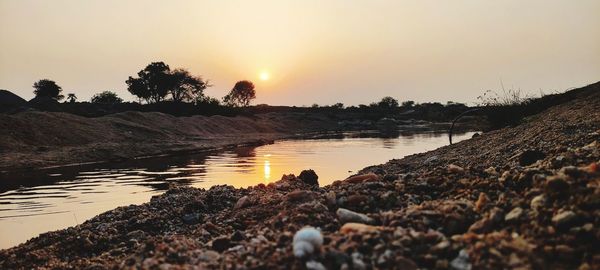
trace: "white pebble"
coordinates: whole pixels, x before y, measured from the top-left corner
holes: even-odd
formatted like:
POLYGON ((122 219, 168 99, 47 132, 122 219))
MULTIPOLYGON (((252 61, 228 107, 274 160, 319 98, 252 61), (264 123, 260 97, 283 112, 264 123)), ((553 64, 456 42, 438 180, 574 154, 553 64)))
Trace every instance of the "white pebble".
POLYGON ((301 258, 313 254, 316 250, 320 248, 323 243, 323 237, 320 231, 312 227, 305 227, 297 232, 294 236, 293 241, 293 252, 296 257, 301 258))

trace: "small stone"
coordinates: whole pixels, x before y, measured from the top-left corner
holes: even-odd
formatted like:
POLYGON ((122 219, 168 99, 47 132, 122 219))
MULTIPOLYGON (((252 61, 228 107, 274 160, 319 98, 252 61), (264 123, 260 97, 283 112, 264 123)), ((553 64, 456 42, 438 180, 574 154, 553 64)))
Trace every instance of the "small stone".
POLYGON ((233 241, 241 241, 245 239, 245 237, 241 231, 237 230, 230 236, 230 239, 233 241))
POLYGON ((467 251, 464 249, 460 250, 460 251, 458 256, 450 262, 450 265, 451 269, 460 270, 471 270, 472 266, 469 262, 469 257, 467 251))
POLYGON ((192 214, 187 214, 182 217, 183 222, 186 224, 191 224, 189 225, 196 224, 200 221, 200 214, 198 213, 190 213, 192 214))
POLYGON ((341 208, 339 208, 336 212, 338 218, 342 224, 348 223, 350 222, 367 224, 371 224, 373 223, 373 219, 364 214, 358 213, 347 209, 341 208))
POLYGON ((530 205, 531 209, 537 210, 542 209, 545 205, 547 201, 546 195, 542 194, 535 197, 531 200, 530 205))
POLYGON ((158 265, 158 261, 156 259, 152 258, 147 258, 143 260, 142 264, 142 268, 146 269, 150 269, 154 266, 158 265))
POLYGON ((516 207, 510 211, 505 217, 505 221, 509 222, 512 221, 517 220, 523 215, 524 211, 523 209, 519 207, 516 207))
POLYGON ((487 204, 489 200, 488 196, 483 192, 482 191, 479 195, 478 199, 475 204, 475 211, 480 213, 487 204))
POLYGON ((435 155, 433 156, 432 156, 428 158, 423 162, 426 164, 428 164, 436 162, 439 160, 439 157, 435 155))
POLYGON ((340 228, 340 232, 343 234, 347 234, 355 232, 360 233, 371 232, 375 232, 379 230, 376 226, 367 225, 360 223, 346 223, 340 228))
POLYGON ((568 191, 569 187, 569 185, 563 175, 557 175, 555 176, 551 176, 546 179, 546 188, 548 192, 558 194, 563 194, 568 191))
POLYGON ((207 262, 215 261, 219 259, 220 255, 218 252, 211 250, 206 250, 199 255, 199 259, 203 261, 209 261, 207 262))
POLYGON ((369 173, 369 174, 358 175, 352 176, 344 180, 345 182, 352 183, 360 183, 370 181, 376 181, 379 179, 377 175, 373 173, 369 173))
POLYGON ((532 164, 541 159, 545 158, 546 155, 542 152, 538 150, 525 150, 519 157, 519 164, 522 166, 527 166, 532 164))
POLYGON ((213 240, 211 245, 212 249, 217 251, 220 252, 224 251, 230 247, 230 242, 229 238, 225 237, 220 237, 213 240))
POLYGON ((448 172, 453 173, 463 173, 465 171, 464 168, 461 167, 457 165, 451 164, 449 164, 447 170, 448 168, 448 172))
POLYGON ((305 183, 310 185, 314 185, 318 186, 319 185, 318 180, 318 176, 314 170, 310 169, 308 170, 303 170, 300 174, 298 178, 302 180, 305 183))
POLYGON ((358 194, 353 194, 355 195, 351 195, 346 198, 346 202, 345 203, 350 206, 357 206, 363 203, 363 202, 367 202, 369 198, 367 196, 358 194))
POLYGON ((336 200, 337 197, 335 192, 334 191, 330 191, 325 194, 326 203, 330 206, 335 206, 337 201, 336 200))
POLYGON ((324 241, 323 237, 320 231, 315 228, 311 227, 306 227, 296 232, 293 238, 293 250, 294 256, 298 258, 302 258, 310 255, 314 253, 319 250, 324 241))
POLYGON ((600 144, 599 145, 597 141, 595 141, 581 148, 584 150, 588 151, 593 150, 599 148, 600 144))
POLYGON ((244 208, 251 205, 252 204, 251 199, 247 196, 243 196, 237 201, 234 207, 234 209, 239 209, 244 208))
POLYGON ((305 265, 307 270, 326 270, 325 266, 319 262, 312 260, 311 261, 307 261, 305 265))
POLYGON ((559 228, 565 228, 569 227, 575 222, 577 218, 577 214, 575 212, 571 211, 562 211, 552 217, 552 222, 559 228))
POLYGON ((415 270, 419 269, 416 263, 412 260, 405 257, 401 257, 401 256, 394 259, 394 265, 396 269, 411 270, 415 270))
POLYGON ((301 201, 306 200, 312 198, 312 194, 310 191, 300 190, 296 190, 291 192, 286 195, 286 199, 289 201, 301 201))
POLYGON ((485 168, 484 172, 490 175, 496 175, 498 174, 497 170, 493 167, 490 167, 486 169, 485 168))

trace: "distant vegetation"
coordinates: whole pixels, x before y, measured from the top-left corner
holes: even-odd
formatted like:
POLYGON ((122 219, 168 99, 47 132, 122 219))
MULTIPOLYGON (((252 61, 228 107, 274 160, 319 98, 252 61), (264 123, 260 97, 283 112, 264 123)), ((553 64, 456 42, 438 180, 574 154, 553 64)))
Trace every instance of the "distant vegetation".
POLYGON ((121 103, 124 101, 119 97, 118 97, 116 93, 111 91, 105 91, 94 95, 91 99, 91 103, 102 104, 114 104, 121 103))
POLYGON ((162 62, 153 62, 140 71, 137 78, 129 77, 126 83, 128 86, 128 91, 140 99, 149 103, 157 103, 165 100, 169 94, 172 101, 178 102, 189 101, 193 101, 203 96, 203 91, 209 84, 201 79, 203 78, 191 75, 186 69, 176 69, 171 71, 169 66, 162 62))
POLYGON ((245 80, 243 81, 238 81, 228 95, 223 98, 223 101, 226 105, 234 107, 248 107, 251 101, 256 98, 255 86, 252 82, 245 80))
MULTIPOLYGON (((157 111, 178 116, 197 115, 224 115, 229 116, 242 114, 247 115, 274 112, 311 112, 327 114, 331 117, 339 117, 342 112, 346 118, 351 115, 357 119, 364 119, 376 121, 385 118, 400 120, 412 119, 432 121, 452 121, 455 117, 471 108, 462 103, 448 102, 444 104, 437 102, 419 103, 409 100, 401 101, 388 95, 368 105, 346 106, 342 103, 327 105, 314 104, 308 107, 272 106, 264 104, 249 106, 256 97, 255 85, 249 80, 239 80, 222 100, 205 95, 204 90, 212 85, 208 81, 182 68, 171 69, 165 62, 152 62, 137 73, 137 76, 129 76, 125 82, 130 93, 138 98, 138 102, 126 102, 113 91, 103 91, 92 96, 89 102, 79 102, 75 93, 68 93, 64 104, 56 102, 65 98, 62 94, 62 88, 54 81, 45 78, 33 84, 35 97, 28 106, 47 111, 62 111, 92 117, 126 111, 157 111)), ((523 95, 520 90, 503 90, 502 92, 488 91, 478 98, 480 102, 478 113, 486 116, 492 129, 520 123, 524 117, 540 112, 549 107, 573 98, 571 94, 549 95, 536 98, 523 95)), ((6 108, 1 111, 8 112, 12 111, 6 108)))
POLYGON ((55 83, 54 81, 46 79, 42 79, 34 83, 33 87, 34 89, 34 93, 36 97, 45 98, 50 98, 56 100, 60 100, 64 98, 64 96, 60 93, 62 92, 62 88, 55 83))

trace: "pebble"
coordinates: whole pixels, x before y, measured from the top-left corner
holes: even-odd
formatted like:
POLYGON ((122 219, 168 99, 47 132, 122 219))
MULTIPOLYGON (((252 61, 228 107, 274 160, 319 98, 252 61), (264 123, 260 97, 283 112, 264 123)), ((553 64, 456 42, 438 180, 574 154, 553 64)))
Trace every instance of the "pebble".
POLYGON ((553 176, 547 177, 546 182, 546 188, 548 192, 558 194, 563 194, 568 191, 569 187, 569 185, 566 180, 565 177, 567 176, 559 175, 555 175, 557 176, 553 176))
POLYGON ((537 210, 542 209, 545 205, 547 201, 546 195, 542 194, 535 197, 531 200, 530 205, 531 209, 537 210))
POLYGON ((312 192, 304 190, 296 190, 291 192, 286 195, 286 199, 289 201, 300 201, 312 198, 312 192))
POLYGON ((478 199, 475 204, 475 211, 477 212, 481 212, 488 202, 489 200, 488 196, 483 192, 482 191, 479 195, 478 199))
POLYGON ((519 157, 519 165, 523 166, 527 166, 532 164, 541 159, 545 158, 546 155, 542 152, 538 150, 525 150, 519 157))
POLYGON ((342 224, 348 223, 350 222, 367 224, 371 224, 375 221, 373 219, 364 214, 358 213, 347 209, 341 208, 339 208, 336 212, 338 218, 342 224))
POLYGON ((213 240, 211 245, 212 249, 217 251, 220 252, 221 252, 229 248, 231 243, 228 237, 220 237, 213 240))
POLYGON ((352 176, 344 180, 345 182, 352 183, 359 183, 369 181, 374 181, 378 180, 378 176, 376 174, 370 173, 368 174, 367 174, 352 176))
POLYGON ((252 203, 249 197, 247 196, 243 196, 237 201, 234 207, 234 209, 239 209, 244 208, 252 204, 252 203))
POLYGON ((325 266, 322 263, 312 260, 308 261, 307 261, 305 265, 307 270, 326 270, 325 266))
POLYGON ((311 227, 306 227, 296 232, 293 238, 293 252, 295 257, 299 258, 303 258, 311 255, 316 252, 320 248, 324 241, 323 237, 321 233, 318 229, 311 227))
POLYGON ((562 211, 552 217, 552 221, 557 227, 561 228, 565 228, 570 226, 577 219, 577 215, 575 212, 566 210, 568 211, 562 211))
POLYGON ((508 222, 512 221, 517 220, 523 215, 524 211, 523 209, 519 207, 516 207, 510 211, 505 217, 505 221, 509 221, 508 222))
POLYGON ((195 224, 199 222, 200 220, 200 214, 196 213, 190 213, 192 214, 187 214, 182 217, 183 222, 186 224, 195 224))
POLYGON ((463 173, 465 171, 464 168, 461 167, 457 165, 453 164, 449 164, 447 168, 450 173, 463 173))
POLYGON ((472 266, 469 262, 469 257, 467 252, 465 249, 461 249, 457 257, 450 262, 450 265, 451 269, 460 270, 471 270, 472 266))
POLYGON ((303 170, 298 177, 300 179, 305 183, 311 185, 317 186, 319 185, 318 180, 318 176, 314 170, 310 169, 308 170, 303 170))
POLYGON ((360 233, 371 232, 375 232, 379 230, 379 228, 375 226, 367 225, 360 223, 346 223, 340 228, 340 232, 343 234, 347 234, 355 232, 360 233))

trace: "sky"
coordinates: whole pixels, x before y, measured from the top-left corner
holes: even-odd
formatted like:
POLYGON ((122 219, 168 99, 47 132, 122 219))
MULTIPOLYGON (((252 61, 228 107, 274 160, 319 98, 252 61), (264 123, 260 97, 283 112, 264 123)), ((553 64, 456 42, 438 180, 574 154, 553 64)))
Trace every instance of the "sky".
POLYGON ((256 83, 257 97, 256 104, 291 105, 332 104, 341 102, 347 105, 367 104, 389 95, 402 100, 474 103, 485 90, 518 89, 529 95, 552 93, 600 81, 600 0, 485 1, 475 0, 438 1, 424 0, 261 0, 169 1, 115 0, 0 0, 0 89, 7 89, 27 99, 33 97, 32 83, 43 78, 55 80, 63 89, 63 94, 75 93, 82 102, 96 93, 111 89, 126 100, 136 100, 128 91, 124 81, 153 61, 163 61, 172 68, 183 68, 210 81, 213 86, 205 91, 209 95, 220 99, 240 80, 250 80, 256 83))

